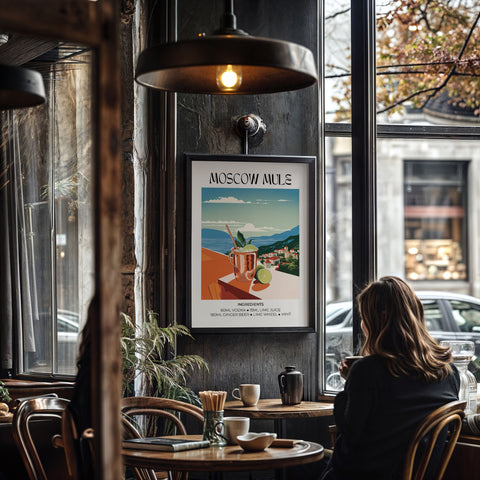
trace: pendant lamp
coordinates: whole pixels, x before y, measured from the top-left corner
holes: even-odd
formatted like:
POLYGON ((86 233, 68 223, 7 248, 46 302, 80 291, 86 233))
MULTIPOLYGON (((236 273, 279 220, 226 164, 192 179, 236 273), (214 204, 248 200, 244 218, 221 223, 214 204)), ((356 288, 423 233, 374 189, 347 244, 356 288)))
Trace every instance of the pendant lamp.
POLYGON ((222 18, 222 27, 211 35, 201 35, 196 39, 163 44, 145 49, 139 56, 135 77, 137 82, 147 87, 165 91, 208 94, 261 94, 301 89, 314 84, 317 80, 314 56, 308 48, 291 42, 251 36, 236 27, 236 17, 233 11, 233 0, 226 0, 226 10, 222 18))
POLYGON ((15 66, 0 64, 0 110, 23 108, 36 106, 46 102, 45 90, 42 77, 39 72, 32 70, 15 66))

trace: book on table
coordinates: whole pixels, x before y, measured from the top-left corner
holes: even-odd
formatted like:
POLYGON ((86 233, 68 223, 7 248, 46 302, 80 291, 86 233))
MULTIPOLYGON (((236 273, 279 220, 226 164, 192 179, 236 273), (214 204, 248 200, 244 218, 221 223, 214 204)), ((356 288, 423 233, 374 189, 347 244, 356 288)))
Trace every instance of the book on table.
POLYGON ((210 446, 210 442, 207 440, 194 440, 180 439, 161 437, 146 437, 142 438, 137 438, 125 440, 123 442, 124 448, 130 448, 154 450, 167 451, 172 451, 174 452, 195 449, 206 448, 210 446))

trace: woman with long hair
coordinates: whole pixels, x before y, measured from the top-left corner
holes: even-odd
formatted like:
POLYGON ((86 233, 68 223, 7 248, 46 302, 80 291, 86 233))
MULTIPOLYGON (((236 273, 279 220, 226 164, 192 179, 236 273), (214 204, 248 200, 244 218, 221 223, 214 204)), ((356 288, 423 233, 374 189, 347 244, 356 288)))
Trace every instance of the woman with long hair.
POLYGON ((343 361, 339 371, 346 380, 344 391, 338 393, 335 400, 334 414, 338 432, 334 451, 321 480, 356 480, 360 479, 391 480, 400 478, 407 447, 417 427, 427 415, 442 405, 458 399, 460 379, 448 348, 442 347, 431 337, 425 325, 423 305, 411 287, 399 277, 388 276, 371 283, 356 297, 365 339, 361 351, 362 358, 356 361, 350 368, 343 361))

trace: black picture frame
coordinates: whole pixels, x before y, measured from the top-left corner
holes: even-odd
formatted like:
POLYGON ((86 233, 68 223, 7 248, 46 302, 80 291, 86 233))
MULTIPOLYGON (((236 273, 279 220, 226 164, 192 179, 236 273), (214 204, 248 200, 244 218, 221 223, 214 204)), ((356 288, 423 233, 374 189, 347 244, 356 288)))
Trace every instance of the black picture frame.
POLYGON ((186 169, 186 271, 187 325, 192 332, 216 333, 261 332, 316 332, 316 226, 317 212, 316 171, 317 158, 313 156, 247 155, 214 155, 185 153, 186 169))

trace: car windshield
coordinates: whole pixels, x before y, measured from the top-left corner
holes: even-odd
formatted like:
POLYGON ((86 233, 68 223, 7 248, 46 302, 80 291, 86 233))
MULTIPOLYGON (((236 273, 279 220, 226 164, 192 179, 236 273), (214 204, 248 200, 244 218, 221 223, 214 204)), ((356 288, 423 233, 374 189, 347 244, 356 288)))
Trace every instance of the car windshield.
MULTIPOLYGON (((435 340, 439 341, 466 340, 473 341, 476 346, 476 352, 470 367, 476 378, 480 381, 480 299, 459 294, 436 291, 417 292, 423 305, 425 322, 427 328, 435 340)), ((326 305, 325 326, 325 382, 327 389, 337 391, 343 388, 344 381, 338 371, 340 363, 345 357, 353 354, 352 315, 352 302, 340 301, 326 305)))
POLYGON ((345 303, 337 304, 333 303, 326 306, 326 325, 331 327, 342 324, 343 322, 351 312, 351 306, 349 302, 345 303))

